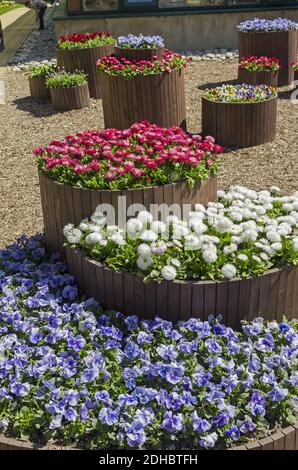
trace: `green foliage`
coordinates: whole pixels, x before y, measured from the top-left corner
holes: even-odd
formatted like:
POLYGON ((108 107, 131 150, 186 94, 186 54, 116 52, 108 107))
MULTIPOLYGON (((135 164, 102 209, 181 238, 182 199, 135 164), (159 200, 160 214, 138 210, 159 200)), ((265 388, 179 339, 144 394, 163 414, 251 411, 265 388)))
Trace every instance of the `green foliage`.
POLYGON ((70 72, 59 72, 52 75, 47 78, 46 83, 47 88, 65 88, 81 86, 87 84, 87 75, 82 72, 68 73, 70 72))
POLYGON ((40 77, 46 77, 54 73, 57 73, 59 69, 58 69, 57 65, 53 64, 41 64, 43 65, 34 66, 30 67, 28 73, 29 78, 40 77))

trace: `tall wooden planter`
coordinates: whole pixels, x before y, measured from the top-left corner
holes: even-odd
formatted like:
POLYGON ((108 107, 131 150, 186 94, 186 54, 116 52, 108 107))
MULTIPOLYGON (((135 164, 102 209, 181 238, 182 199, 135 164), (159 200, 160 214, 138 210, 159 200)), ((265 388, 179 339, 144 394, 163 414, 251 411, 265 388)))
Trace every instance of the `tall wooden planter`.
POLYGON ((278 86, 289 85, 293 82, 293 69, 289 64, 296 61, 297 45, 297 31, 293 30, 294 31, 270 32, 238 32, 239 60, 243 57, 251 55, 256 56, 261 56, 276 57, 279 59, 281 66, 279 73, 278 86))
POLYGON ((102 90, 104 122, 106 128, 110 128, 125 129, 130 127, 133 123, 145 120, 163 127, 169 127, 173 125, 179 126, 186 130, 186 111, 185 100, 184 69, 169 72, 157 73, 152 75, 140 76, 127 80, 120 76, 114 77, 100 71, 100 77, 102 90))
POLYGON ((211 315, 222 315, 222 320, 224 324, 235 329, 240 329, 240 321, 244 319, 250 320, 261 315, 264 319, 281 321, 285 313, 289 319, 298 317, 298 266, 285 267, 280 269, 273 269, 258 277, 243 280, 215 281, 168 281, 144 283, 142 279, 133 274, 115 271, 85 256, 83 252, 66 248, 66 256, 69 272, 74 275, 81 292, 98 299, 105 308, 120 311, 126 314, 135 314, 143 318, 153 318, 157 315, 165 319, 175 322, 195 317, 205 320, 211 315))
POLYGON ((279 71, 249 71, 245 69, 238 69, 238 82, 241 83, 249 84, 253 85, 260 84, 277 87, 278 85, 278 81, 279 71))
POLYGON ((57 66, 63 68, 68 72, 82 71, 86 73, 88 77, 88 83, 90 95, 93 98, 100 99, 101 97, 100 83, 96 65, 97 60, 102 57, 114 53, 114 44, 110 45, 106 45, 89 48, 73 49, 64 49, 56 48, 57 66))
MULTIPOLYGON (((123 226, 126 222, 127 210, 132 204, 141 204, 145 209, 150 210, 153 204, 159 206, 163 204, 170 206, 174 204, 179 206, 186 205, 185 212, 189 212, 197 202, 205 205, 208 201, 217 201, 217 178, 213 176, 203 182, 197 181, 194 188, 190 189, 185 181, 159 186, 128 190, 97 190, 81 188, 59 183, 47 177, 39 171, 39 178, 41 198, 47 250, 53 252, 63 252, 63 245, 64 241, 63 230, 64 226, 69 223, 79 224, 83 218, 90 217, 99 204, 108 204, 115 208, 116 221, 107 219, 109 224, 115 224, 123 226)), ((136 214, 127 214, 131 217, 136 214)), ((139 211, 138 207, 134 208, 139 211)))
POLYGON ((212 101, 202 97, 202 135, 211 135, 222 145, 228 147, 250 147, 266 143, 274 140, 276 135, 277 96, 261 102, 251 103, 229 103, 212 101))
POLYGON ((50 90, 46 87, 45 82, 46 82, 46 78, 45 76, 42 76, 38 77, 29 77, 29 84, 30 94, 33 99, 39 103, 45 103, 50 101, 50 90))
POLYGON ((115 50, 114 52, 117 58, 125 58, 129 60, 133 60, 140 61, 144 60, 148 61, 152 61, 152 60, 154 56, 158 57, 158 59, 162 59, 163 54, 165 49, 163 48, 138 49, 133 49, 123 48, 116 46, 115 45, 115 50))
POLYGON ((85 85, 69 87, 50 88, 50 93, 51 97, 52 105, 55 110, 62 111, 66 111, 74 109, 79 109, 89 105, 90 101, 90 97, 89 93, 88 84, 86 83, 85 85))

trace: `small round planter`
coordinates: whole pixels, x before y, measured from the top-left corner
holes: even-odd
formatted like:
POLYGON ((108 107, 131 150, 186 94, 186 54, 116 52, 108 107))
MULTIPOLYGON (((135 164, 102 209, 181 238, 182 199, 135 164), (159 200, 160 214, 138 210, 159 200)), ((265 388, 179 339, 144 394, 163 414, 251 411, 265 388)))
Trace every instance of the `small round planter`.
MULTIPOLYGON (((253 440, 248 443, 241 445, 232 447, 227 450, 233 450, 239 451, 246 450, 298 450, 298 420, 294 425, 283 428, 267 437, 259 440, 253 440)), ((53 451, 62 450, 79 450, 78 448, 68 447, 64 447, 53 445, 49 445, 41 446, 40 444, 36 444, 18 439, 5 437, 3 434, 0 434, 0 450, 55 450, 53 451)))
POLYGON ((66 111, 74 109, 79 109, 88 106, 90 103, 90 97, 89 93, 88 84, 85 84, 80 86, 68 87, 50 88, 50 93, 53 109, 60 111, 66 111))
POLYGON ((229 103, 212 101, 202 97, 202 135, 213 135, 218 143, 224 146, 231 147, 250 147, 266 143, 274 140, 276 135, 277 96, 261 102, 251 103, 229 103))
POLYGON ((290 63, 296 61, 297 43, 297 31, 292 31, 270 32, 238 32, 239 60, 243 57, 251 55, 256 56, 261 56, 276 57, 279 59, 281 66, 279 73, 278 86, 291 85, 294 73, 290 63))
POLYGON ((153 57, 156 56, 160 59, 161 59, 164 53, 164 48, 157 48, 143 49, 135 48, 137 49, 127 48, 123 48, 115 46, 115 52, 114 50, 115 55, 119 58, 125 58, 129 60, 133 60, 142 61, 140 60, 152 61, 153 57))
MULTIPOLYGON (((83 218, 90 217, 98 205, 105 204, 112 206, 115 211, 115 220, 111 219, 111 214, 107 211, 108 223, 124 226, 127 218, 134 217, 134 213, 127 213, 127 209, 133 204, 138 204, 149 210, 153 203, 157 207, 164 204, 168 206, 177 205, 181 206, 186 205, 185 214, 197 203, 207 204, 208 201, 217 201, 217 179, 215 175, 202 182, 197 181, 193 189, 190 189, 185 181, 159 186, 138 189, 124 190, 99 190, 87 189, 59 183, 49 178, 39 171, 39 179, 44 225, 47 250, 51 252, 60 252, 64 254, 64 243, 63 228, 67 223, 79 224, 83 218)), ((134 206, 135 211, 143 210, 141 206, 134 206)), ((158 212, 156 217, 161 216, 158 212)))
POLYGON ((260 316, 268 320, 274 320, 281 321, 285 313, 288 319, 298 318, 298 266, 292 266, 271 270, 259 277, 224 281, 163 281, 159 283, 153 280, 145 284, 140 277, 133 274, 115 271, 89 258, 81 251, 77 251, 66 247, 66 258, 69 272, 74 275, 81 293, 97 298, 105 309, 120 311, 129 315, 135 314, 142 318, 148 319, 153 318, 157 315, 164 319, 175 322, 196 317, 206 321, 210 315, 221 315, 223 324, 237 330, 240 326, 240 321, 244 319, 250 320, 260 316))
POLYGON ((137 76, 129 80, 125 80, 122 76, 111 76, 103 72, 99 72, 101 83, 103 104, 104 122, 106 128, 111 128, 124 129, 128 128, 135 122, 139 122, 145 120, 163 127, 170 127, 175 125, 186 129, 186 111, 185 100, 184 69, 171 71, 170 73, 165 72, 144 76, 137 76))
POLYGON ((277 87, 278 85, 278 81, 279 71, 249 71, 245 69, 238 69, 238 82, 248 84, 255 85, 260 84, 277 87))
POLYGON ((39 103, 45 103, 50 101, 50 90, 46 87, 45 82, 46 82, 46 78, 45 76, 42 76, 38 77, 29 77, 29 84, 30 94, 33 99, 39 103))
POLYGON ((82 71, 86 73, 88 77, 88 83, 90 95, 93 98, 100 99, 101 97, 100 83, 96 65, 97 60, 102 57, 114 53, 114 45, 104 45, 89 48, 73 49, 64 49, 56 48, 57 66, 63 68, 68 72, 82 71))

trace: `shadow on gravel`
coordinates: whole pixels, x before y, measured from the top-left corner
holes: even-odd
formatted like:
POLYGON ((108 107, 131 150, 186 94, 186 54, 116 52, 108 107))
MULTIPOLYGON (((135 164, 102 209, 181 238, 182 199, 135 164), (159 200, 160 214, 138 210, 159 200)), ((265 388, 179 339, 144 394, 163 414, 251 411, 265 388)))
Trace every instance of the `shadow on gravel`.
POLYGON ((38 103, 28 96, 29 97, 19 98, 14 100, 13 102, 16 106, 19 109, 25 112, 29 113, 35 117, 45 117, 53 115, 58 113, 52 107, 50 103, 38 103))
POLYGON ((199 85, 197 85, 197 89, 201 90, 205 90, 211 88, 217 87, 223 85, 223 84, 230 85, 239 83, 237 79, 232 79, 234 80, 229 80, 223 81, 206 83, 199 85))
MULTIPOLYGON (((292 88, 288 90, 278 91, 278 98, 282 100, 286 100, 290 101, 292 99, 297 99, 297 97, 295 96, 292 97, 292 93, 293 95, 295 91, 295 88, 292 88)), ((296 90, 296 94, 297 96, 297 92, 296 90)))

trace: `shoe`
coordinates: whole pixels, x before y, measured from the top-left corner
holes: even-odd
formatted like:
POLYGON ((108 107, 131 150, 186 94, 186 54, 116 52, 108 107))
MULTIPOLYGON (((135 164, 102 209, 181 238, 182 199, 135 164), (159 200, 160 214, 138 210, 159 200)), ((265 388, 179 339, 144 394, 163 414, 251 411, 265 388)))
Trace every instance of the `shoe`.
POLYGON ((43 27, 42 29, 41 27, 37 29, 42 30, 46 29, 43 27))

